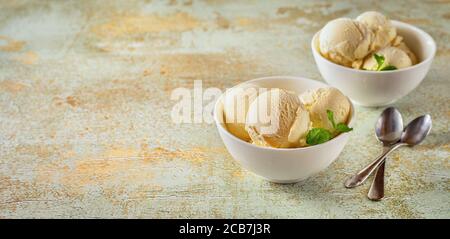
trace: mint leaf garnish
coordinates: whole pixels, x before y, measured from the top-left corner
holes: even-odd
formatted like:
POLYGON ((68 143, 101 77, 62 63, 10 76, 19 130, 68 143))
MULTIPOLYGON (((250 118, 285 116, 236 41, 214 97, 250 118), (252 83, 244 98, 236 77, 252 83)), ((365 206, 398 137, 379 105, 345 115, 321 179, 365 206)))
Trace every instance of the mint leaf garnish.
POLYGON ((306 137, 306 143, 310 145, 315 145, 323 143, 330 140, 332 138, 332 134, 328 130, 321 128, 312 128, 308 133, 306 137))
POLYGON ((392 65, 382 66, 386 63, 385 58, 384 56, 375 54, 373 55, 377 63, 376 71, 386 71, 397 70, 397 67, 396 67, 392 65))
POLYGON ((336 125, 334 119, 334 113, 330 110, 325 111, 327 112, 327 115, 328 119, 332 124, 333 128, 336 128, 336 125))
POLYGON ((377 66, 376 71, 379 71, 383 64, 384 64, 385 60, 384 56, 380 55, 374 54, 374 57, 377 63, 377 66))
MULTIPOLYGON (((309 145, 314 145, 323 143, 328 141, 332 139, 333 135, 329 130, 322 128, 312 128, 308 133, 306 137, 306 143, 309 145)), ((333 111, 329 110, 327 110, 327 117, 330 122, 335 130, 336 131, 340 133, 344 132, 348 132, 352 130, 354 129, 349 127, 344 123, 340 123, 336 124, 334 119, 334 115, 333 111)))
POLYGON ((336 124, 334 119, 334 115, 333 111, 329 110, 327 110, 327 115, 328 119, 331 123, 334 129, 338 132, 348 132, 352 130, 353 129, 349 127, 344 123, 340 123, 336 124))
POLYGON ((347 126, 347 125, 343 123, 340 123, 336 125, 335 129, 339 132, 348 132, 353 130, 354 129, 347 126))
POLYGON ((380 71, 386 71, 397 70, 397 67, 393 66, 394 65, 389 65, 387 66, 386 66, 380 69, 380 71))

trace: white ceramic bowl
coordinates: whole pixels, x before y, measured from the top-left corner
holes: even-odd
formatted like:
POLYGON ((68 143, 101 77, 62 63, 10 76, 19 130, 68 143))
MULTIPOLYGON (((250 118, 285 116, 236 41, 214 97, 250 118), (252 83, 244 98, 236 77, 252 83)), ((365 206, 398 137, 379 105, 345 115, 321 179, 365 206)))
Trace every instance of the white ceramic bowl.
POLYGON ((391 22, 397 29, 398 34, 403 37, 405 42, 408 46, 416 55, 420 62, 417 64, 407 68, 391 71, 384 71, 380 72, 360 70, 353 69, 336 64, 323 57, 318 51, 318 38, 319 32, 314 35, 311 45, 314 58, 319 71, 326 82, 339 89, 355 103, 364 106, 381 106, 390 104, 398 100, 415 89, 425 77, 429 69, 436 52, 436 46, 435 42, 431 36, 422 30, 409 24, 396 21, 391 22))
MULTIPOLYGON (((220 135, 227 149, 234 159, 236 160, 246 169, 273 182, 282 183, 290 183, 300 181, 324 169, 332 163, 340 154, 348 140, 348 133, 344 133, 325 143, 317 145, 301 148, 293 148, 283 149, 262 147, 251 144, 240 139, 228 132, 224 124, 223 99, 223 94, 216 103, 214 110, 214 119, 220 135)), ((327 87, 327 85, 321 82, 299 77, 274 76, 255 79, 244 83, 251 83, 261 87, 270 88, 278 87, 300 93, 310 89, 315 89, 323 87, 327 87)), ((348 124, 352 126, 352 121, 354 117, 354 109, 351 104, 351 113, 348 124)))

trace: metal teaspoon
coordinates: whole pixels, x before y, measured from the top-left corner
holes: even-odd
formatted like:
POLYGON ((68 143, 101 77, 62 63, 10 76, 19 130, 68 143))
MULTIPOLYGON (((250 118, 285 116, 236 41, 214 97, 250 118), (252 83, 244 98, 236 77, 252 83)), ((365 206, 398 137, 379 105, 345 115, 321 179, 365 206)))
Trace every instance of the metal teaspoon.
POLYGON ((384 158, 397 148, 404 146, 413 146, 418 144, 422 142, 431 130, 432 123, 431 116, 427 114, 419 117, 410 122, 404 130, 401 137, 400 141, 395 144, 391 146, 379 156, 370 164, 363 169, 355 175, 351 177, 344 183, 347 188, 352 188, 361 185, 373 172, 384 160, 384 158))
MULTIPOLYGON (((381 114, 376 123, 375 128, 375 133, 378 140, 383 143, 383 150, 385 151, 389 149, 388 146, 392 145, 400 140, 403 130, 403 122, 402 117, 400 113, 396 108, 392 107, 387 107, 381 114)), ((386 157, 377 169, 375 176, 368 193, 368 198, 372 200, 379 200, 384 197, 384 177, 385 165, 386 157)))

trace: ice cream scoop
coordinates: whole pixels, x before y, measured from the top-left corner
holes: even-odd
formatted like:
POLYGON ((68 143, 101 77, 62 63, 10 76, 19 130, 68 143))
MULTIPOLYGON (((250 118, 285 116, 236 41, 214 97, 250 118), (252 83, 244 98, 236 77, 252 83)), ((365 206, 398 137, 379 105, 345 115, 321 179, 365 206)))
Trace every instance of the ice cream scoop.
POLYGON ((282 89, 274 88, 260 94, 251 104, 248 111, 245 128, 254 144, 264 146, 279 148, 286 148, 303 146, 306 143, 304 139, 309 129, 310 125, 309 113, 300 101, 297 94, 282 89))
POLYGON ((320 88, 316 90, 306 92, 300 95, 300 98, 303 104, 304 103, 310 114, 310 119, 312 123, 312 127, 317 128, 323 128, 328 130, 331 132, 335 131, 333 126, 328 117, 327 110, 333 111, 334 119, 336 124, 342 123, 346 123, 350 113, 351 107, 350 103, 347 97, 341 93, 338 89, 330 87, 327 88, 320 88))
MULTIPOLYGON (((413 64, 410 58, 406 52, 401 49, 397 47, 393 47, 389 46, 373 53, 384 57, 384 62, 383 66, 390 66, 388 65, 394 66, 398 69, 405 68, 410 66, 413 64)), ((367 70, 377 70, 378 66, 378 64, 373 54, 372 54, 364 61, 363 66, 363 68, 367 70)))
POLYGON ((418 63, 418 60, 416 56, 404 42, 400 42, 402 43, 399 43, 396 47, 402 50, 408 55, 411 60, 412 64, 413 65, 418 63))
POLYGON ((369 11, 363 13, 356 18, 357 21, 360 22, 369 28, 374 34, 373 40, 370 47, 370 50, 373 51, 383 48, 389 45, 394 39, 397 35, 396 28, 392 25, 390 21, 387 17, 380 13, 375 11, 369 11))
POLYGON ((369 53, 373 38, 373 33, 363 24, 348 18, 338 18, 327 23, 320 32, 319 39, 319 50, 322 55, 335 63, 351 67, 354 62, 362 61, 363 58, 369 53))
POLYGON ((225 93, 224 100, 224 113, 226 126, 229 132, 242 140, 249 141, 250 137, 245 129, 245 123, 247 112, 251 102, 257 97, 258 91, 258 86, 251 84, 245 84, 235 87, 231 88, 225 93))

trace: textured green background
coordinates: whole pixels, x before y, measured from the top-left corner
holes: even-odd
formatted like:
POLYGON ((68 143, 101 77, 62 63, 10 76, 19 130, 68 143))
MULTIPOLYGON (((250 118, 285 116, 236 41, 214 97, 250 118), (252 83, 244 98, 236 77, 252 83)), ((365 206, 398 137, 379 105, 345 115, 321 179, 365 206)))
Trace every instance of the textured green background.
POLYGON ((241 1, 234 3, 224 0, 198 1, 15 1, 2 0, 0 4, 0 218, 58 217, 203 218, 208 217, 281 218, 450 218, 450 148, 449 143, 450 93, 450 2, 445 0, 415 1, 241 1), (343 153, 327 170, 299 184, 281 185, 268 182, 240 168, 227 152, 213 124, 173 124, 170 119, 170 111, 175 102, 169 100, 170 92, 177 87, 192 87, 193 80, 202 80, 205 87, 225 88, 256 77, 275 75, 290 75, 322 80, 314 63, 309 45, 312 35, 328 21, 341 16, 355 17, 366 10, 378 10, 393 19, 411 23, 425 30, 433 36, 438 46, 436 58, 424 82, 412 93, 395 103, 408 121, 421 114, 430 113, 433 119, 433 131, 423 144, 412 149, 404 148, 394 153, 387 163, 387 179, 386 198, 380 202, 371 202, 365 197, 369 184, 350 191, 342 186, 344 179, 370 161, 381 149, 373 135, 373 125, 382 108, 357 108, 355 129, 343 153))

